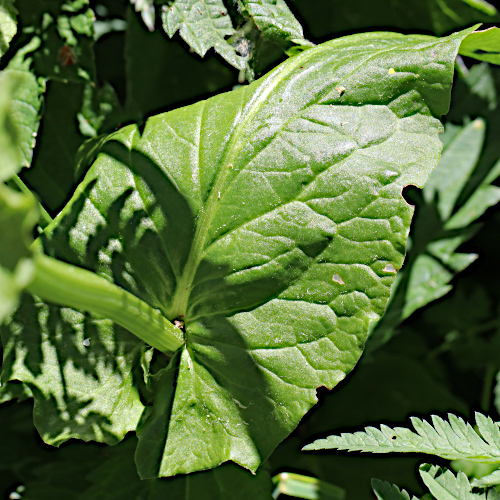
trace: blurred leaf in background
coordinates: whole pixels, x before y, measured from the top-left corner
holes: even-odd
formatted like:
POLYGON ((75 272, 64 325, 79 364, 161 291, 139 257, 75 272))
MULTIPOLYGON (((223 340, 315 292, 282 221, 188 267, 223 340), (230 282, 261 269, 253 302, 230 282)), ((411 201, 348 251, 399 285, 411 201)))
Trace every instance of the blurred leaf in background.
POLYGON ((292 0, 292 3, 300 14, 304 25, 315 40, 337 33, 360 31, 369 31, 374 29, 389 28, 397 31, 408 30, 423 32, 428 32, 439 35, 480 22, 487 23, 499 23, 499 14, 495 6, 485 1, 467 0, 428 0, 420 1, 380 0, 374 3, 367 0, 353 0, 349 2, 325 0, 316 0, 312 2, 305 0, 292 0))
POLYGON ((95 79, 95 67, 93 51, 93 28, 94 14, 90 8, 88 0, 60 0, 56 1, 42 0, 35 2, 26 0, 15 3, 19 13, 19 21, 21 29, 21 36, 18 44, 31 44, 35 72, 40 76, 65 81, 91 81, 95 79))
POLYGON ((14 5, 14 0, 0 0, 0 59, 7 51, 11 41, 17 31, 17 24, 16 20, 17 16, 17 10, 14 5))
POLYGON ((39 101, 37 92, 32 92, 30 86, 33 82, 32 75, 28 72, 9 70, 0 72, 0 233, 2 237, 2 244, 0 248, 0 326, 7 315, 17 307, 21 291, 30 282, 33 270, 28 249, 33 228, 39 218, 35 200, 32 195, 19 193, 6 186, 4 183, 17 175, 23 163, 30 162, 35 131, 38 124, 38 111, 36 107, 39 101))

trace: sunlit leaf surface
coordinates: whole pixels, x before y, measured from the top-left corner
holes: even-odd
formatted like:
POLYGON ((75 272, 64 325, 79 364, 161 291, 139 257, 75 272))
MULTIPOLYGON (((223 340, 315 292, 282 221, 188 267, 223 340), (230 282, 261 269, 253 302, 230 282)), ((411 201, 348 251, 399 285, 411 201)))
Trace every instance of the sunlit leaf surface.
MULTIPOLYGON (((441 125, 437 118, 448 110, 455 55, 466 32, 443 39, 387 33, 366 34, 337 39, 295 56, 255 83, 196 104, 150 118, 142 129, 131 125, 111 135, 87 176, 43 238, 46 253, 103 275, 160 310, 167 319, 185 323, 185 345, 152 380, 153 399, 140 428, 136 460, 142 477, 166 476, 206 469, 231 460, 253 471, 294 428, 316 400, 316 387, 333 387, 354 367, 361 353, 370 323, 383 314, 395 275, 401 267, 413 209, 401 198, 402 187, 412 184, 422 187, 439 158, 441 125)), ((3 371, 40 389, 35 396, 42 426, 43 405, 48 404, 56 442, 79 434, 74 415, 80 415, 84 439, 91 437, 92 425, 116 439, 135 426, 142 407, 131 381, 144 345, 104 321, 60 308, 41 306, 27 303, 32 311, 20 312, 3 338, 10 354, 3 371), (45 347, 33 362, 22 345, 29 342, 45 347), (118 402, 113 409, 98 402, 104 393, 118 402), (46 376, 44 371, 59 367, 69 375, 46 376), (109 380, 111 390, 100 386, 109 380)))

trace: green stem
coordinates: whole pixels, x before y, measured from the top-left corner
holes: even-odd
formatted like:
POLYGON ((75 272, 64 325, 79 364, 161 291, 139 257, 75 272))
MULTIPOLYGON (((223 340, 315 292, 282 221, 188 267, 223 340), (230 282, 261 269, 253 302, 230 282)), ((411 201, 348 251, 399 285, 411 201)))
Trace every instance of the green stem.
POLYGON ((39 224, 43 229, 51 223, 53 219, 48 213, 39 201, 34 194, 24 183, 19 177, 18 175, 14 175, 12 178, 13 183, 18 187, 20 191, 33 197, 36 201, 39 207, 40 213, 40 220, 39 224))
POLYGON ((156 310, 143 301, 125 290, 94 273, 43 255, 39 254, 34 256, 35 264, 35 273, 34 278, 28 290, 41 298, 60 305, 74 308, 101 315, 112 320, 119 325, 127 329, 146 343, 163 352, 173 352, 183 345, 183 335, 181 330, 176 327, 156 310))

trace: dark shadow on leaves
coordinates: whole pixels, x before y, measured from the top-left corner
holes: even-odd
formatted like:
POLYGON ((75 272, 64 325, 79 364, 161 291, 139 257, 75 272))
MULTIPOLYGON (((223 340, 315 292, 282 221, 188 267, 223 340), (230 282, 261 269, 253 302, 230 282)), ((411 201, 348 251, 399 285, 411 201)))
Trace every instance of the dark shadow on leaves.
MULTIPOLYGON (((85 236, 85 251, 73 247, 70 238, 77 238, 83 211, 90 198, 96 207, 100 197, 106 197, 105 184, 99 186, 99 178, 92 180, 78 190, 68 210, 62 216, 57 227, 43 236, 44 249, 50 255, 101 274, 164 312, 175 290, 176 277, 181 275, 192 245, 197 221, 187 200, 163 167, 141 152, 129 149, 118 141, 108 141, 101 152, 129 167, 134 177, 132 185, 110 202, 100 221, 85 236), (165 224, 144 226, 144 220, 159 212, 165 224), (122 247, 113 246, 108 254, 109 260, 104 269, 101 252, 112 244, 116 239, 122 247), (137 208, 138 193, 143 201, 142 207, 137 208)), ((315 261, 332 239, 322 235, 318 240, 301 248, 298 244, 288 252, 287 263, 275 271, 259 274, 244 282, 229 284, 227 278, 235 271, 230 264, 217 265, 205 259, 200 265, 200 273, 194 280, 204 281, 193 289, 191 303, 200 304, 198 320, 209 333, 206 337, 191 336, 190 342, 196 361, 209 371, 215 381, 235 403, 239 413, 257 447, 262 459, 266 458, 274 448, 299 423, 278 414, 280 403, 272 400, 273 393, 267 380, 250 353, 243 337, 227 318, 230 314, 255 308, 275 298, 303 274, 315 261)), ((62 308, 50 305, 47 322, 51 344, 56 350, 60 367, 68 363, 97 380, 97 362, 117 371, 116 356, 130 353, 140 342, 119 327, 114 328, 114 349, 109 350, 108 343, 101 340, 95 318, 86 313, 83 327, 85 336, 92 338, 88 353, 96 353, 91 357, 75 344, 75 325, 65 321, 62 308)), ((55 401, 40 394, 38 406, 54 416, 53 429, 71 428, 76 432, 89 432, 93 424, 105 432, 110 423, 105 416, 90 414, 81 425, 74 422, 77 413, 92 401, 82 402, 64 394, 64 400, 70 414, 68 419, 61 416, 55 401)), ((162 436, 156 434, 156 442, 162 446, 158 453, 162 453, 175 387, 175 372, 170 387, 158 390, 153 405, 164 405, 157 416, 163 423, 162 436)), ((30 372, 41 374, 42 353, 31 362, 30 372)), ((39 330, 36 320, 30 319, 30 336, 39 330)), ((34 310, 25 317, 37 318, 34 310)))
POLYGON ((109 377, 128 377, 127 368, 121 368, 117 361, 118 356, 129 356, 131 364, 138 364, 140 354, 137 347, 141 343, 123 328, 111 324, 99 331, 98 320, 87 313, 67 313, 71 310, 37 301, 30 294, 23 294, 21 305, 10 321, 2 326, 2 340, 7 347, 2 367, 4 381, 13 377, 13 366, 15 362, 24 364, 24 368, 32 374, 24 379, 31 390, 35 400, 34 419, 40 434, 49 440, 59 444, 67 439, 58 436, 80 437, 85 440, 103 440, 109 444, 115 444, 119 439, 110 430, 113 426, 107 415, 95 411, 85 412, 85 408, 93 404, 92 388, 101 378, 104 369, 109 377), (83 336, 90 339, 89 347, 81 346, 82 336, 79 330, 83 330, 83 336), (81 377, 81 390, 75 383, 75 376, 81 377), (73 372, 71 382, 66 379, 66 370, 73 372), (60 402, 54 398, 59 393, 60 402), (58 361, 53 364, 52 355, 58 361), (21 359, 23 350, 27 354, 21 359), (71 386, 68 392, 68 382, 71 386))

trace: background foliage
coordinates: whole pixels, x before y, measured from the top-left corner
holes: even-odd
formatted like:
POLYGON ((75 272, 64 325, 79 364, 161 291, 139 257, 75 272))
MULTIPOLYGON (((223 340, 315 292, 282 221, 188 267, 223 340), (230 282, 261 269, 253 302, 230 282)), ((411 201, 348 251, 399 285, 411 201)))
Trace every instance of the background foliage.
MULTIPOLYGON (((279 446, 254 478, 234 465, 175 479, 139 481, 133 459, 135 436, 113 447, 69 442, 56 450, 43 444, 33 428, 31 395, 22 385, 2 385, 1 398, 19 397, 19 402, 6 402, 0 408, 0 493, 7 498, 47 499, 52 498, 158 499, 163 498, 270 498, 273 487, 270 476, 287 471, 313 476, 344 489, 348 498, 372 499, 371 478, 380 478, 420 496, 427 490, 418 479, 419 456, 377 456, 340 452, 302 452, 300 448, 318 438, 362 429, 368 425, 408 426, 408 417, 453 412, 472 422, 476 409, 500 421, 499 359, 500 345, 500 293, 498 289, 500 228, 498 173, 500 121, 497 105, 500 86, 500 70, 494 65, 460 58, 445 132, 441 137, 445 147, 440 166, 423 192, 411 188, 404 193, 417 207, 409 253, 386 315, 374 329, 357 369, 331 393, 321 390, 319 403, 290 437, 279 446)), ((178 35, 167 37, 182 29, 182 22, 153 16, 152 2, 136 0, 132 5, 112 0, 88 3, 83 0, 20 2, 0 1, 0 25, 7 38, 0 41, 3 76, 14 79, 10 89, 18 106, 29 106, 31 114, 17 140, 23 153, 22 164, 30 164, 33 136, 38 136, 33 166, 19 174, 28 187, 34 190, 52 217, 64 206, 91 161, 101 133, 108 133, 125 124, 228 90, 286 58, 284 51, 350 33, 386 28, 409 33, 444 34, 476 23, 498 24, 500 16, 480 0, 368 1, 295 0, 287 4, 305 32, 291 19, 289 37, 276 37, 268 25, 257 30, 247 9, 227 9, 234 26, 223 33, 234 37, 234 45, 220 46, 219 56, 210 49, 201 60, 178 35), (17 15, 22 28, 15 36, 9 19, 17 15), (28 55, 29 67, 17 55, 28 55), (271 36, 258 35, 268 28, 271 36)), ((433 463, 466 472, 472 479, 490 473, 489 468, 437 459, 433 463)), ((379 483, 374 483, 380 499, 401 494, 379 483)), ((192 47, 199 54, 221 41, 214 38, 192 47)), ((440 473, 436 469, 420 470, 426 484, 440 473)), ((331 498, 342 498, 342 490, 330 490, 331 498)), ((32 218, 29 205, 23 215, 32 218)))

